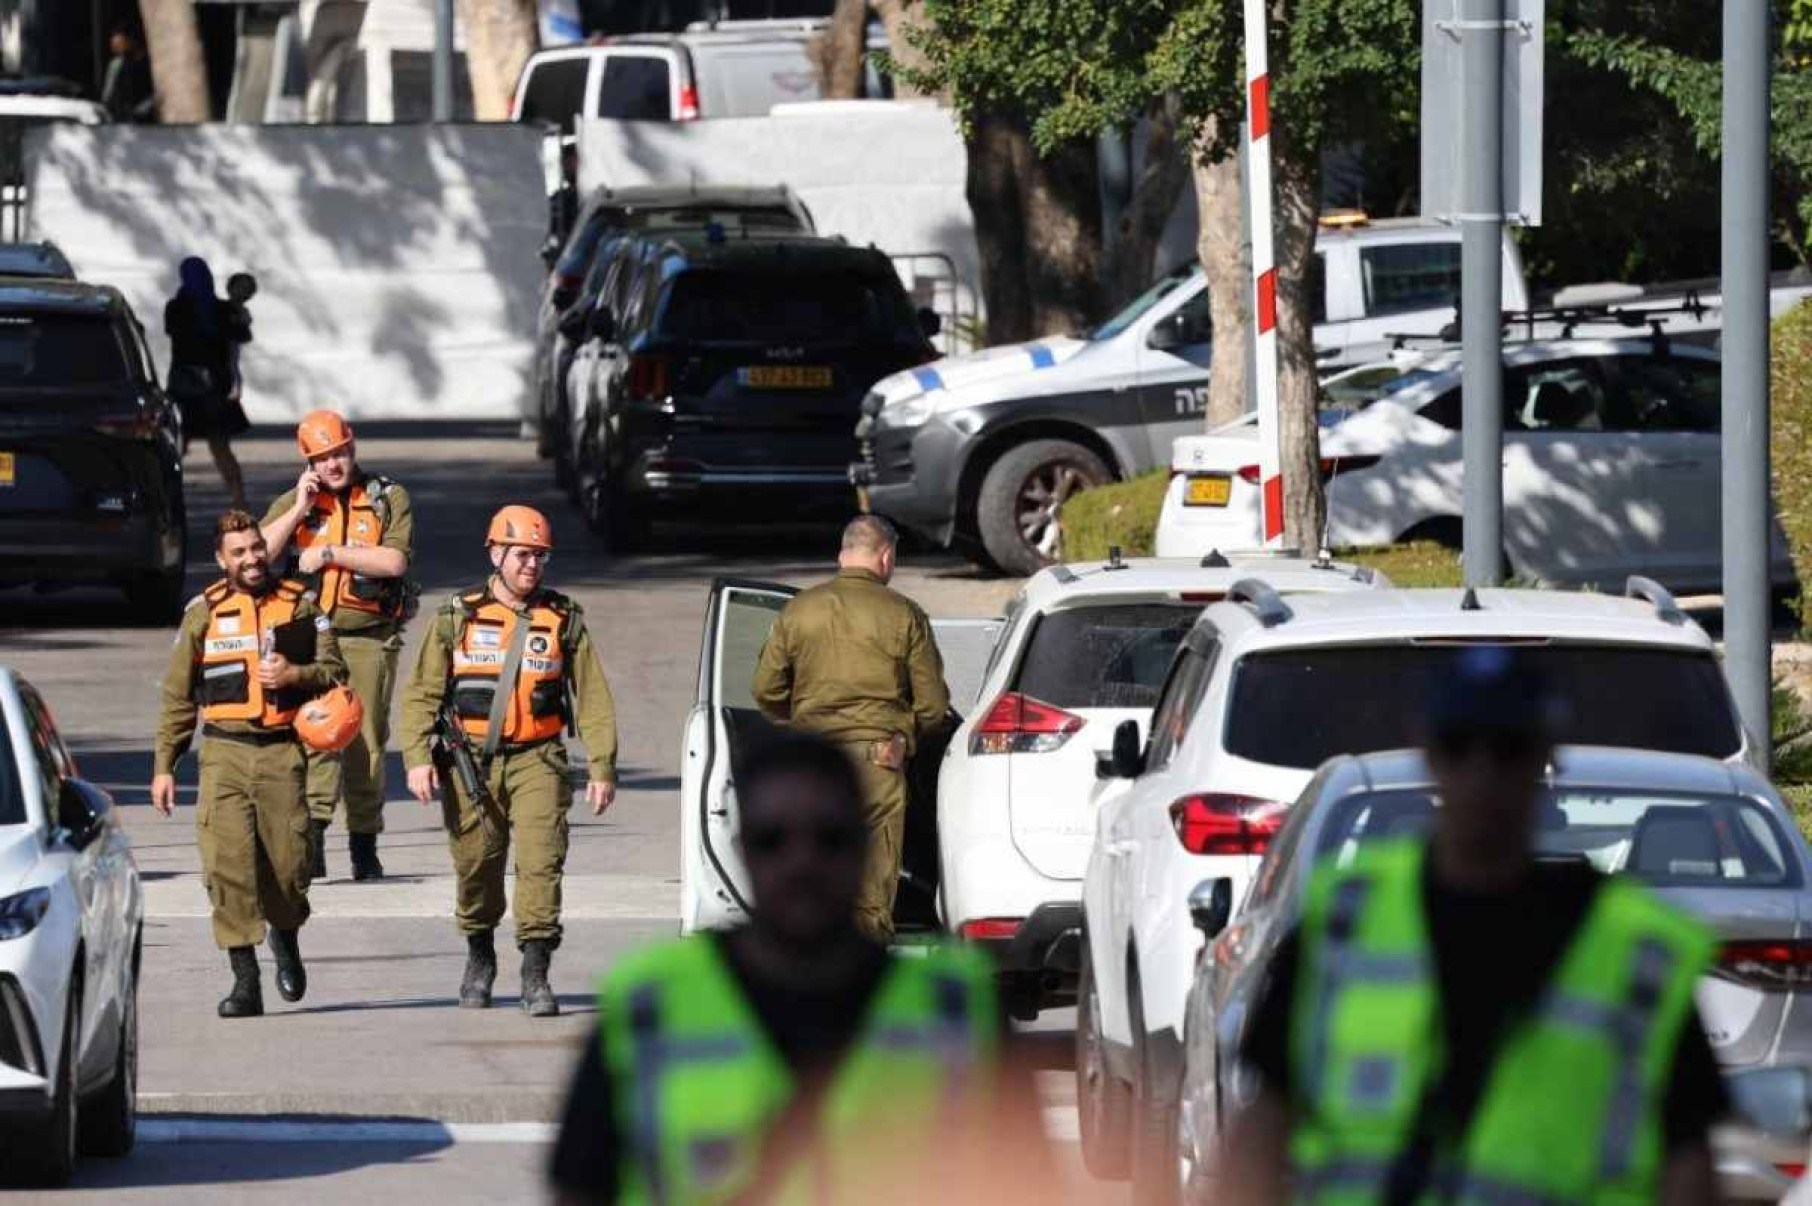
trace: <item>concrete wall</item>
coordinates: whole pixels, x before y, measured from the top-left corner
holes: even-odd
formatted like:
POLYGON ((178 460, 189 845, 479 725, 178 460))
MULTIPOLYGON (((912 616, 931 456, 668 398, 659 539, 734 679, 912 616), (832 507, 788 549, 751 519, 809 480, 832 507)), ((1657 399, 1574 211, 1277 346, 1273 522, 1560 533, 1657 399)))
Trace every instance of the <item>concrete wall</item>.
POLYGON ((61 244, 83 278, 115 285, 126 293, 150 336, 161 372, 168 366, 161 314, 183 255, 207 258, 221 287, 234 270, 255 272, 261 289, 252 306, 255 342, 245 349, 246 408, 254 422, 288 422, 315 406, 333 406, 356 418, 482 419, 519 417, 529 404, 533 327, 542 271, 537 253, 547 222, 536 131, 520 126, 266 127, 215 125, 183 128, 58 126, 33 134, 30 231, 61 244))
MULTIPOLYGON (((789 185, 811 209, 821 231, 897 255, 936 251, 951 257, 962 286, 956 309, 964 313, 978 313, 978 253, 965 192, 966 152, 952 113, 932 106, 873 102, 833 102, 764 117, 666 123, 589 120, 580 123, 581 187, 685 184, 789 185)), ((938 292, 937 300, 921 295, 920 302, 947 311, 947 285, 929 280, 934 265, 900 264, 908 289, 914 288, 916 268, 925 271, 924 290, 938 292)))

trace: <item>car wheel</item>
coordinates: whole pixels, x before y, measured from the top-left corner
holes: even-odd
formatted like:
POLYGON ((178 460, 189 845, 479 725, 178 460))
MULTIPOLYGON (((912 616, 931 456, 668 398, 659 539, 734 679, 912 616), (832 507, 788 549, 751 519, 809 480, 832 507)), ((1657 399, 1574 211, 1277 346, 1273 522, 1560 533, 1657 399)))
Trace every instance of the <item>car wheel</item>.
POLYGON ((106 1087, 91 1098, 82 1101, 78 1113, 80 1150, 83 1154, 112 1158, 124 1157, 133 1149, 136 1131, 136 1085, 138 1058, 137 976, 135 971, 123 1000, 119 1042, 112 1077, 106 1087))
POLYGON ((18 1144, 17 1167, 27 1182, 37 1187, 54 1188, 65 1186, 73 1174, 77 1151, 77 1106, 75 1090, 76 1033, 80 1017, 80 984, 72 982, 67 995, 66 1014, 62 1030, 56 1076, 49 1113, 30 1126, 23 1142, 18 1144))
POLYGON ((1136 1053, 1137 1079, 1133 1089, 1131 1158, 1134 1206, 1176 1206, 1178 1156, 1176 1148, 1178 1134, 1177 1103, 1156 1062, 1155 1051, 1144 1025, 1140 992, 1136 980, 1129 975, 1127 989, 1136 1053))
POLYGON ((148 572, 134 576, 125 583, 124 591, 128 605, 141 625, 164 628, 180 621, 186 600, 184 571, 180 567, 172 571, 148 572))
POLYGON ((1055 561, 1059 552, 1059 507, 1078 492, 1109 482, 1113 475, 1100 457, 1086 448, 1064 439, 1034 440, 1005 452, 987 471, 978 496, 976 522, 987 557, 1004 571, 1026 576, 1055 561))
POLYGON ((1114 1076, 1106 1060, 1105 1042, 1100 1030, 1098 992, 1085 942, 1080 964, 1075 1042, 1075 1061, 1080 1141, 1085 1167, 1098 1180, 1125 1180, 1129 1171, 1128 1126, 1132 1098, 1126 1085, 1114 1076))

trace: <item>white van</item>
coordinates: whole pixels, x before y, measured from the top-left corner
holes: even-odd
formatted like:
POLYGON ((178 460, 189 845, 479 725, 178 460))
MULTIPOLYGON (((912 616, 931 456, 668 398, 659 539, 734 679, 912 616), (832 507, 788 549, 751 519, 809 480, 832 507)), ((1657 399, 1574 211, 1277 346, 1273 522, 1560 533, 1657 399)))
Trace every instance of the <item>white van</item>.
MULTIPOLYGON (((370 0, 362 5, 339 0, 320 0, 316 8, 305 14, 305 42, 310 80, 305 108, 307 121, 319 123, 415 123, 433 120, 433 59, 436 33, 434 0, 370 0)), ((474 110, 466 61, 463 22, 455 21, 454 118, 459 121, 473 121, 474 110)))
MULTIPOLYGON (((820 77, 810 54, 811 43, 828 28, 825 20, 729 21, 696 24, 677 34, 638 34, 609 39, 600 44, 554 48, 536 53, 525 66, 513 98, 512 120, 558 125, 569 137, 579 117, 627 120, 674 121, 767 115, 774 106, 820 99, 820 77)), ((865 73, 865 96, 890 96, 890 82, 870 64, 865 73)), ((869 27, 869 50, 886 49, 878 26, 869 27)))

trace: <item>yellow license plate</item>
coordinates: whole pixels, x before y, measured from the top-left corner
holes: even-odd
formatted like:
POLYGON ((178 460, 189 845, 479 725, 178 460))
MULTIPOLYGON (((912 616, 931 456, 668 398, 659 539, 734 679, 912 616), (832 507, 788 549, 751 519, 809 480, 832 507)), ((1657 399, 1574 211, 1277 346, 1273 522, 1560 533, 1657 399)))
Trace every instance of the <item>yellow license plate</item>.
POLYGON ((744 369, 741 374, 743 384, 752 388, 777 389, 827 389, 833 385, 833 374, 830 366, 807 366, 788 365, 784 366, 755 366, 744 369))
POLYGON ((15 454, 8 452, 0 452, 0 487, 13 487, 16 483, 16 469, 15 454))
POLYGON ((1192 476, 1187 479, 1185 494, 1185 505, 1194 506, 1225 507, 1229 504, 1231 492, 1231 478, 1223 475, 1192 476))

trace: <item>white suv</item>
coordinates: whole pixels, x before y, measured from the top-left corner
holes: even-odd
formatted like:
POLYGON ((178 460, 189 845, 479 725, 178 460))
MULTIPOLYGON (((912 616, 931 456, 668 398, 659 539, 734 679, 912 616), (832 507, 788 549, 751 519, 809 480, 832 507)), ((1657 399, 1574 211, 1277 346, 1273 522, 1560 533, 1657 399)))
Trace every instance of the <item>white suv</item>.
MULTIPOLYGON (((1653 577, 1679 593, 1721 590, 1719 491, 1720 360, 1714 351, 1651 338, 1546 341, 1513 346, 1503 355, 1503 556, 1515 576, 1548 584, 1612 586, 1634 573, 1653 577)), ((1458 548, 1462 538, 1461 357, 1452 351, 1434 354, 1393 376, 1385 364, 1380 396, 1352 411, 1337 405, 1323 411, 1320 450, 1328 512, 1326 544, 1339 549, 1424 539, 1458 548)), ((1249 422, 1174 442, 1171 477, 1155 537, 1160 556, 1199 556, 1208 549, 1256 548, 1260 541, 1257 431, 1249 422)), ((1788 546, 1777 522, 1773 530, 1772 575, 1776 588, 1788 592, 1796 581, 1788 546)))
POLYGON ((1748 748, 1711 640, 1657 584, 1633 578, 1630 598, 1526 590, 1410 590, 1285 598, 1263 582, 1244 583, 1204 613, 1185 641, 1156 704, 1147 743, 1131 725, 1116 731, 1111 764, 1122 790, 1105 790, 1084 885, 1084 950, 1078 991, 1077 1074, 1084 1155, 1096 1175, 1123 1175, 1130 1161, 1135 1179, 1154 1189, 1174 1183, 1175 1169, 1139 1166, 1167 1143, 1127 1142, 1130 1135, 1172 1136, 1182 1017, 1200 940, 1188 913, 1188 894, 1205 880, 1226 877, 1238 902, 1289 807, 1328 758, 1415 745, 1424 697, 1458 644, 1515 643, 1540 662, 1567 705, 1560 741, 1740 759, 1748 748))
POLYGON ((1178 646, 1206 605, 1220 600, 1236 581, 1261 573, 1281 592, 1342 591, 1390 585, 1382 576, 1352 566, 1258 554, 1229 558, 1213 554, 1199 561, 1132 560, 1050 567, 1033 576, 1011 603, 984 671, 976 706, 955 733, 939 770, 937 801, 942 916, 947 931, 992 949, 1004 973, 1004 1000, 1021 1018, 1073 1000, 1081 919, 1080 886, 1094 832, 1096 767, 1119 723, 1146 724, 1178 646))

